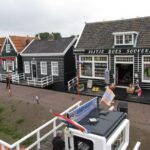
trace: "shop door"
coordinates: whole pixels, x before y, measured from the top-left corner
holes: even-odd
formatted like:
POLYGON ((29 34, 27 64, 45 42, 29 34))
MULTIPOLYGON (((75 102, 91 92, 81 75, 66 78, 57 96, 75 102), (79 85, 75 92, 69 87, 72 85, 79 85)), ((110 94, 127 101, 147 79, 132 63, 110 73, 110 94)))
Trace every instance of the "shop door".
POLYGON ((134 83, 134 56, 116 56, 115 59, 115 65, 114 63, 115 67, 114 66, 115 77, 114 75, 115 82, 117 85, 121 85, 125 86, 131 83, 134 83))
POLYGON ((121 85, 130 85, 128 84, 133 83, 133 64, 116 64, 116 84, 121 85))
POLYGON ((37 76, 37 68, 36 63, 32 63, 32 78, 36 78, 37 76))

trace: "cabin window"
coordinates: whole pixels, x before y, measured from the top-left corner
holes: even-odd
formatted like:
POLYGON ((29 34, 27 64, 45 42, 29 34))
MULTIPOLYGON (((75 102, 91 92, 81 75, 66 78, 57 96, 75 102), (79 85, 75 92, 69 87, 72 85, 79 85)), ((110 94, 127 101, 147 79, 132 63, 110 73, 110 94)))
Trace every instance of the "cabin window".
POLYGON ((58 62, 51 62, 51 72, 53 76, 58 76, 59 72, 58 71, 59 67, 58 69, 58 62))
POLYGON ((111 150, 119 150, 121 148, 125 141, 125 130, 123 130, 116 139, 112 145, 112 146, 111 150))
POLYGON ((43 75, 47 75, 47 62, 46 61, 42 61, 41 63, 40 61, 41 71, 42 76, 43 75))
POLYGON ((74 141, 74 150, 94 150, 94 146, 93 141, 92 141, 88 139, 76 136, 73 137, 74 141))
POLYGON ((7 43, 6 46, 6 53, 10 53, 10 44, 7 43))
POLYGON ((150 56, 143 56, 142 59, 142 81, 145 82, 149 82, 150 84, 150 56))
POLYGON ((30 65, 29 61, 25 61, 24 64, 24 69, 25 73, 30 73, 30 65))
POLYGON ((80 71, 80 75, 81 77, 96 78, 104 79, 104 73, 108 65, 108 63, 107 56, 80 56, 80 61, 81 63, 79 65, 80 71))

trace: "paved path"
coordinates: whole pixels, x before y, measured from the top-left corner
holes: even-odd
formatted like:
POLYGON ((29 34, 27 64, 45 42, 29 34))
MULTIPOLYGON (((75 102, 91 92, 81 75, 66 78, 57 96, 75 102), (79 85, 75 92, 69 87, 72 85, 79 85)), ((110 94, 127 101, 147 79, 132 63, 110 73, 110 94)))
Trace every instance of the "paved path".
MULTIPOLYGON (((8 96, 8 91, 5 87, 5 83, 0 83, 0 96, 5 98, 9 100, 19 100, 21 99, 23 101, 30 102, 35 100, 35 96, 39 96, 40 105, 41 105, 47 109, 52 108, 59 112, 61 112, 78 101, 79 99, 76 95, 67 93, 59 92, 37 88, 33 88, 24 86, 15 85, 11 85, 13 94, 12 97, 8 96)), ((129 102, 128 105, 128 116, 130 120, 131 124, 131 130, 130 128, 131 137, 130 141, 131 145, 129 149, 129 150, 132 149, 135 142, 139 140, 142 142, 141 149, 144 150, 149 150, 146 148, 150 147, 150 139, 149 141, 150 133, 150 105, 129 102)), ((80 97, 84 102, 92 98, 93 97, 85 96, 80 96, 80 97)))

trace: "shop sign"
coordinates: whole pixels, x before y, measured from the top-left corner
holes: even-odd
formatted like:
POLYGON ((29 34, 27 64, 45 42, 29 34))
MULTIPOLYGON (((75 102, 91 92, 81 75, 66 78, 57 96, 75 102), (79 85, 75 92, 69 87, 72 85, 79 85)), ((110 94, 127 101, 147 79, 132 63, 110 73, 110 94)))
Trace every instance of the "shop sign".
POLYGON ((85 50, 85 53, 90 54, 94 54, 92 55, 97 54, 138 54, 136 53, 143 54, 150 54, 150 49, 138 48, 140 49, 95 49, 85 50))

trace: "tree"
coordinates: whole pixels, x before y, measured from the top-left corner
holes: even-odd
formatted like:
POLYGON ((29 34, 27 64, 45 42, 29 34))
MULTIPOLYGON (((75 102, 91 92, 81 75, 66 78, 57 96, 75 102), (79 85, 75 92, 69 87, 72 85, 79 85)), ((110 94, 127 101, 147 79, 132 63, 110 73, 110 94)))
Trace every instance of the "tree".
POLYGON ((39 33, 39 36, 41 40, 53 40, 53 35, 47 32, 42 32, 44 33, 39 33))
POLYGON ((56 40, 62 38, 61 34, 58 32, 54 32, 56 33, 52 32, 52 34, 54 38, 54 40, 56 40))

